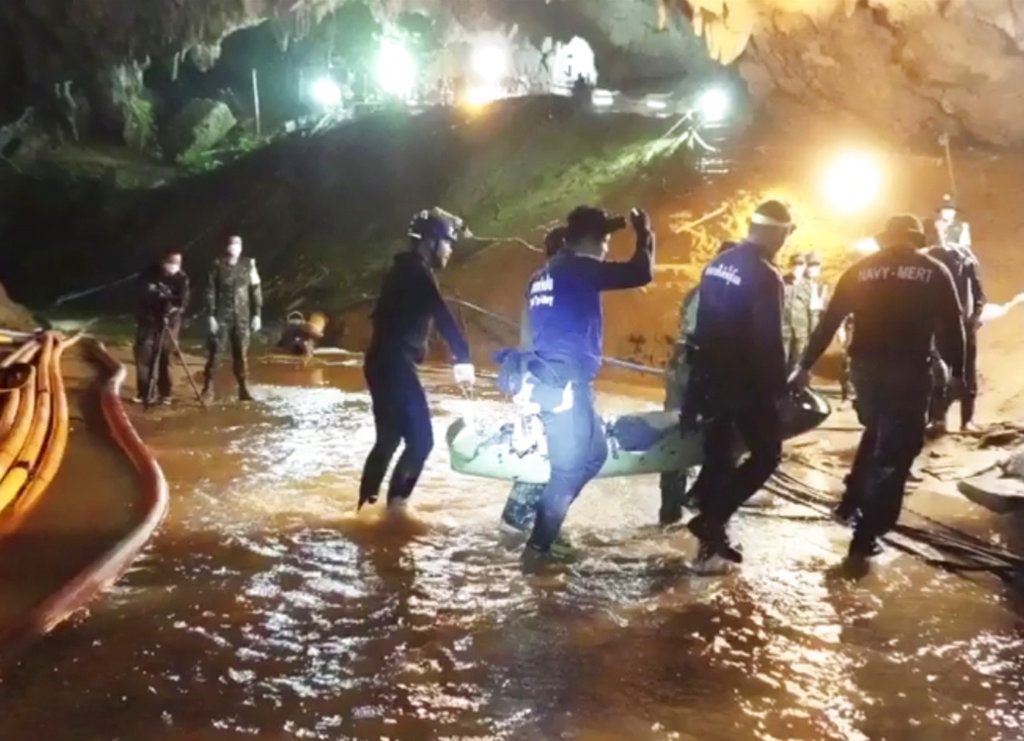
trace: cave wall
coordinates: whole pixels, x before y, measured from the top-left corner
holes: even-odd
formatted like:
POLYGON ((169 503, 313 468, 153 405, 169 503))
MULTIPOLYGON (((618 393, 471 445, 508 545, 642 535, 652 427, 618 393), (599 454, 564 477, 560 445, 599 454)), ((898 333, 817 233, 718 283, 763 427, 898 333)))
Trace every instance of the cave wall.
POLYGON ((911 139, 921 134, 945 132, 978 142, 1007 146, 1024 143, 1024 118, 1018 114, 1024 104, 1024 6, 1012 0, 662 0, 666 14, 678 13, 690 19, 714 56, 728 60, 735 59, 754 96, 782 114, 796 107, 831 113, 846 112, 894 138, 911 139))
MULTIPOLYGON (((456 35, 468 29, 515 29, 531 37, 584 35, 593 44, 609 85, 625 84, 633 79, 714 74, 718 62, 738 68, 756 99, 781 116, 794 108, 847 114, 894 138, 911 139, 922 134, 946 132, 979 142, 1007 146, 1024 143, 1024 9, 1018 0, 369 0, 384 17, 411 10, 431 13, 456 35)), ((184 0, 142 3, 137 0, 4 0, 0 10, 0 82, 8 93, 0 98, 0 121, 14 120, 30 101, 44 107, 58 105, 52 92, 56 84, 73 78, 91 122, 102 135, 123 139, 143 139, 146 111, 141 72, 152 58, 179 60, 186 54, 203 67, 216 61, 222 38, 238 29, 274 18, 287 33, 300 34, 346 0, 184 0)))

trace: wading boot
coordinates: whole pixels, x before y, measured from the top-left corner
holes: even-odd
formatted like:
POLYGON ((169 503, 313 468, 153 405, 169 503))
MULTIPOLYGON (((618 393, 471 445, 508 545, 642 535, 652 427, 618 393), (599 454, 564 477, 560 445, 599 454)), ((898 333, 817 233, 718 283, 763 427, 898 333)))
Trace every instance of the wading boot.
POLYGON ((245 380, 239 381, 238 394, 238 398, 240 402, 249 402, 254 401, 254 398, 249 391, 245 380))
POLYGON ((741 551, 732 545, 724 527, 720 524, 713 523, 703 515, 699 515, 690 521, 687 526, 691 533, 697 537, 699 542, 698 551, 693 563, 694 570, 700 573, 721 573, 728 570, 733 565, 742 563, 743 559, 741 551))
POLYGON ((867 560, 882 553, 883 549, 877 538, 862 531, 855 531, 854 535, 849 547, 848 558, 852 560, 867 560))

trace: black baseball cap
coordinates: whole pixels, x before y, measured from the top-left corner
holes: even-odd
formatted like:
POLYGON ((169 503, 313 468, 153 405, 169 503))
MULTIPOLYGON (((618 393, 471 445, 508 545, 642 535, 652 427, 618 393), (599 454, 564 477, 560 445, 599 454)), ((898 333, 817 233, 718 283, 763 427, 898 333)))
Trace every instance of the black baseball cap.
POLYGON ((605 210, 587 206, 579 206, 570 213, 567 219, 566 237, 570 240, 576 240, 591 236, 604 237, 626 227, 626 218, 610 216, 605 210))

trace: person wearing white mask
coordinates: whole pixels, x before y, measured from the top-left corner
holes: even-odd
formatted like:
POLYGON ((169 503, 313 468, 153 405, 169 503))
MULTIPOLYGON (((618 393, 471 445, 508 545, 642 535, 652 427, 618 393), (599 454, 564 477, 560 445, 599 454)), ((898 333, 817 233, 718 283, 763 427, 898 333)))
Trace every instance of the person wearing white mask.
POLYGON ((810 332, 807 326, 810 309, 810 295, 807 277, 807 262, 805 254, 796 254, 790 257, 789 270, 783 279, 784 285, 784 293, 782 319, 783 340, 789 369, 795 366, 805 348, 810 332))
POLYGON ((149 404, 157 401, 162 404, 170 404, 172 396, 172 380, 170 372, 170 361, 172 350, 172 338, 176 341, 181 325, 182 317, 189 301, 189 278, 182 268, 182 254, 171 250, 161 260, 141 273, 138 281, 137 330, 134 349, 137 372, 137 392, 133 402, 149 404))
POLYGON ((207 400, 212 400, 214 393, 214 374, 225 349, 231 348, 233 369, 238 385, 238 397, 240 401, 253 401, 247 385, 247 355, 251 333, 258 333, 261 329, 262 295, 261 282, 254 258, 242 257, 243 244, 241 236, 231 235, 225 246, 225 254, 215 261, 210 272, 206 295, 208 330, 208 358, 206 363, 203 396, 207 400))
POLYGON ((822 270, 821 260, 816 253, 808 253, 807 260, 806 280, 808 285, 809 300, 808 304, 809 312, 809 324, 808 337, 814 330, 829 301, 829 287, 821 280, 822 270))

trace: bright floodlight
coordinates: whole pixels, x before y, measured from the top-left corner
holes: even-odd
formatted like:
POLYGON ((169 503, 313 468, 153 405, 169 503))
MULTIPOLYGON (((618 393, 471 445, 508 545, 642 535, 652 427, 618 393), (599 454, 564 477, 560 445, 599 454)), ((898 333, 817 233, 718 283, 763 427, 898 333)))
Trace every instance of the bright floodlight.
POLYGON ((849 151, 841 154, 832 161, 826 170, 823 181, 824 194, 830 205, 839 212, 850 214, 860 211, 871 205, 880 195, 883 184, 883 172, 881 164, 875 156, 870 153, 861 151, 849 151))
POLYGON ((505 51, 499 46, 491 44, 476 48, 473 54, 472 61, 473 70, 479 78, 487 82, 496 82, 500 80, 508 73, 508 58, 505 51))
POLYGON ((699 107, 704 121, 708 123, 717 123, 722 121, 727 115, 729 111, 731 103, 729 95, 725 90, 718 88, 711 88, 703 93, 699 100, 699 107))
POLYGON ((313 82, 310 88, 310 93, 313 99, 317 104, 326 109, 338 107, 342 101, 342 91, 339 85, 332 79, 328 77, 322 77, 313 82))
POLYGON ((384 92, 401 98, 408 98, 411 94, 415 84, 417 73, 416 62, 406 47, 399 41, 386 39, 382 43, 377 59, 376 70, 376 77, 379 85, 384 92))

